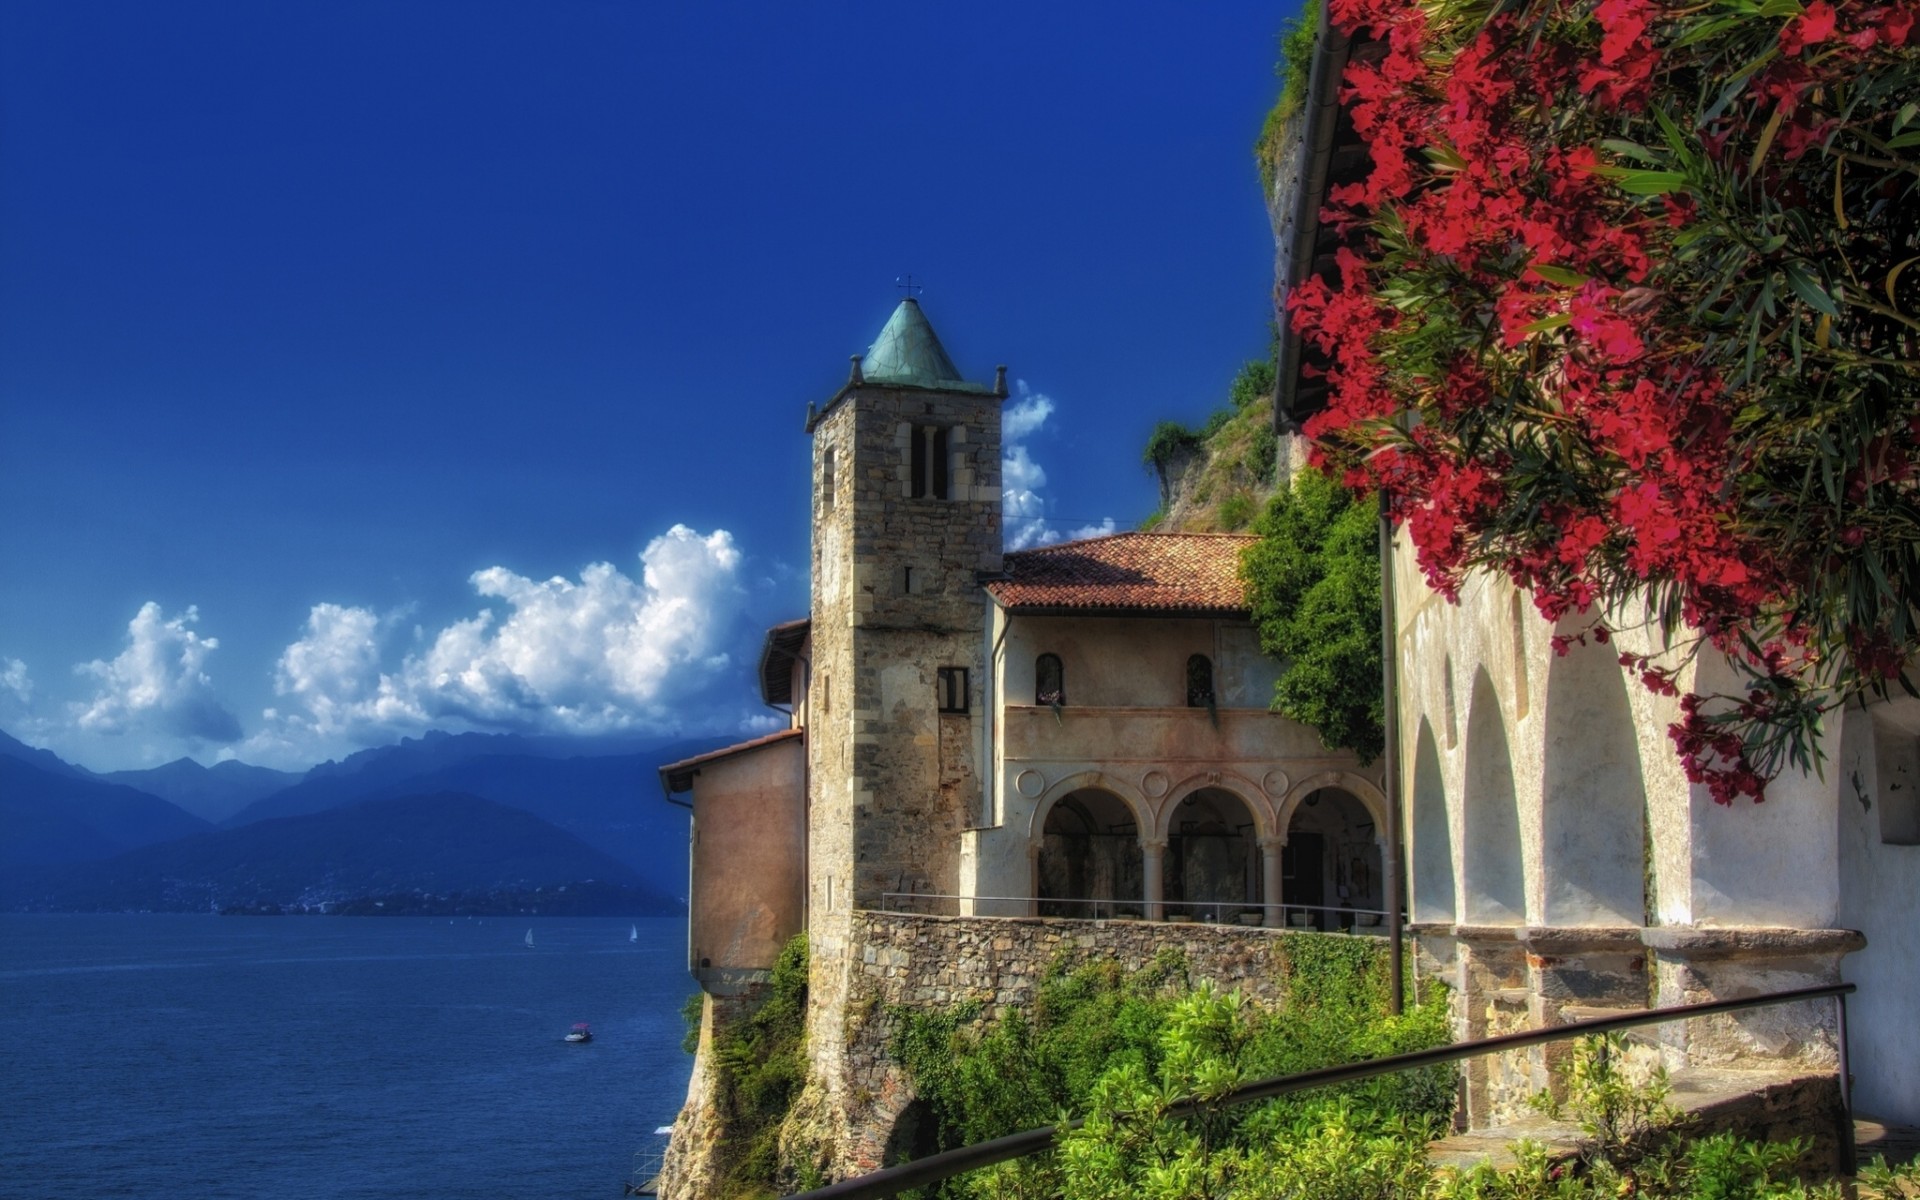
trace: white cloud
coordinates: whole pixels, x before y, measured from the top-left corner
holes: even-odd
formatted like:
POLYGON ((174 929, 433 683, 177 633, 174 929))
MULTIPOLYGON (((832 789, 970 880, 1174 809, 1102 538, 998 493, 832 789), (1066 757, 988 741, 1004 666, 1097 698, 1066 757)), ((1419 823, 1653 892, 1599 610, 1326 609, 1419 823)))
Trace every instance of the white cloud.
POLYGON ((12 703, 23 709, 31 705, 34 686, 26 663, 18 658, 4 659, 4 670, 0 670, 0 687, 12 703))
POLYGON ((1048 504, 1039 492, 1047 483, 1047 473, 1033 458, 1027 442, 1043 428, 1057 406, 1046 394, 1031 392, 1025 381, 1017 381, 1018 399, 1003 411, 1002 427, 1003 443, 1002 479, 1003 541, 1007 550, 1020 550, 1069 540, 1114 533, 1117 527, 1111 517, 1064 533, 1047 517, 1048 504))
POLYGON ((474 573, 469 580, 479 595, 500 603, 432 633, 413 629, 414 648, 392 669, 383 668, 384 642, 398 618, 328 603, 313 607, 303 635, 283 651, 276 672, 276 692, 289 703, 266 712, 267 727, 241 751, 250 760, 308 757, 347 746, 375 744, 434 726, 582 734, 738 724, 737 713, 722 714, 709 690, 737 683, 730 648, 738 644, 750 590, 742 576, 742 555, 725 529, 704 535, 678 524, 645 547, 637 579, 606 563, 589 564, 574 581, 560 576, 540 582, 498 565, 474 573))
POLYGON ((193 605, 175 617, 165 617, 158 603, 145 602, 129 624, 127 646, 116 658, 80 664, 75 671, 99 680, 94 698, 70 706, 76 727, 96 735, 155 734, 196 743, 224 743, 240 737, 238 721, 216 698, 204 664, 219 644, 217 638, 203 637, 192 628, 200 616, 193 605))

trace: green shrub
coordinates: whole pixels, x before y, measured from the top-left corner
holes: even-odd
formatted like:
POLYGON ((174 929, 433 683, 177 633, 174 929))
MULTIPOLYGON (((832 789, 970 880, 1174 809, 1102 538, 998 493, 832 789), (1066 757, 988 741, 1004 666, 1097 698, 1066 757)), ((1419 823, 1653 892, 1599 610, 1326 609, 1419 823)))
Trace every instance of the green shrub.
POLYGON ((1279 94, 1264 120, 1254 151, 1264 196, 1272 194, 1276 171, 1276 159, 1281 133, 1286 123, 1303 105, 1310 76, 1311 60, 1320 22, 1321 0, 1306 0, 1299 18, 1283 22, 1279 39, 1281 51, 1274 71, 1280 80, 1279 94))
POLYGON ((691 1054, 697 1053, 704 1006, 704 992, 697 991, 687 998, 682 1007, 681 1015, 685 1028, 680 1048, 686 1053, 691 1054))
POLYGON ((1247 549, 1240 566, 1263 650, 1283 663, 1271 707, 1316 729, 1328 748, 1352 750, 1368 763, 1384 749, 1377 501, 1362 499, 1315 471, 1303 471, 1274 496, 1253 529, 1262 539, 1247 549))
MULTIPOLYGON (((1129 973, 1111 962, 1048 972, 1032 1005, 990 1020, 977 1004, 937 1014, 896 1010, 893 1051, 936 1118, 942 1149, 1059 1121, 1062 1113, 1105 1113, 1126 1125, 1137 1155, 1159 1156, 1184 1128, 1158 1133, 1154 1116, 1116 1116, 1148 1092, 1169 1101, 1188 1092, 1224 1089, 1233 1083, 1447 1041, 1444 995, 1397 1018, 1387 1016, 1385 947, 1374 940, 1291 933, 1275 939, 1273 968, 1285 979, 1287 1002, 1272 1013, 1189 981, 1188 963, 1177 950, 1164 950, 1149 967, 1129 973)), ((1315 1113, 1340 1109, 1357 1129, 1433 1129, 1452 1108, 1452 1070, 1441 1067, 1439 1086, 1371 1081, 1337 1094, 1290 1098, 1209 1116, 1196 1135, 1209 1145, 1251 1146, 1315 1113)), ((1044 1155, 952 1180, 939 1194, 949 1197, 1059 1197, 1072 1170, 1056 1155, 1044 1155)), ((1106 1156, 1107 1147, 1083 1151, 1106 1156)))
POLYGON ((720 1149, 723 1188, 719 1200, 771 1195, 780 1169, 778 1137, 781 1124, 804 1083, 807 1071, 805 1027, 809 949, 804 932, 784 946, 772 969, 768 994, 754 1013, 735 1029, 716 1036, 713 1045, 713 1062, 726 1123, 720 1149))

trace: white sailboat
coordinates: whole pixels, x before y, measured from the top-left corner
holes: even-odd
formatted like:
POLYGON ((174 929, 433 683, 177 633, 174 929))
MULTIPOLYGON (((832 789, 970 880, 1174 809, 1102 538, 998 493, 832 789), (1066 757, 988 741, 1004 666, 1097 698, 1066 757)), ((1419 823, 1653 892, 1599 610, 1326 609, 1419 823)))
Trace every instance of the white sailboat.
POLYGON ((637 925, 631 925, 630 929, 629 943, 637 943, 638 939, 637 925))
POLYGON ((532 929, 529 927, 526 932, 524 942, 525 947, 531 949, 535 947, 534 938, 532 929))

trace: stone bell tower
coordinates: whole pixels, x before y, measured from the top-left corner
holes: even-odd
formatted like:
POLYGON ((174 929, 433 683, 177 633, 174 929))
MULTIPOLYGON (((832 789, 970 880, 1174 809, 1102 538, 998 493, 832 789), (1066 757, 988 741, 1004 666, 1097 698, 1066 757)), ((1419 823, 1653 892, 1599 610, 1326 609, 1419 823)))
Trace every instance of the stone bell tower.
POLYGON ((902 301, 865 355, 855 357, 847 383, 807 420, 813 447, 809 899, 816 936, 830 941, 852 907, 878 907, 885 892, 957 892, 960 831, 977 801, 980 707, 984 664, 982 575, 1002 567, 1001 406, 1006 394, 1004 367, 992 385, 965 381, 914 298, 902 301))

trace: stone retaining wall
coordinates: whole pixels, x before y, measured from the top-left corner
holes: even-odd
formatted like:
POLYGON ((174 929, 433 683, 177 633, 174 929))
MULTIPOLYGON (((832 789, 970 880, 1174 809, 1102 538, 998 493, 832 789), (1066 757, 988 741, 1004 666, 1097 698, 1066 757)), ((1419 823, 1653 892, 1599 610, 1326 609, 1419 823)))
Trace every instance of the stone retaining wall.
POLYGON ((812 1079, 798 1109, 825 1169, 838 1178, 883 1166, 888 1139, 913 1097, 910 1082, 887 1052, 894 1028, 886 1013, 894 1007, 941 1013, 967 1001, 979 1002, 990 1016, 1033 1001, 1050 967, 1071 969, 1094 962, 1114 962, 1130 972, 1145 969, 1166 949, 1184 954, 1190 980, 1207 979, 1223 990, 1239 990, 1257 1002, 1276 1006, 1285 998, 1282 967, 1287 939, 1338 935, 1227 926, 1121 920, 1095 921, 1043 918, 952 917, 856 911, 852 916, 851 955, 841 1011, 842 1056, 839 1080, 812 1079))

